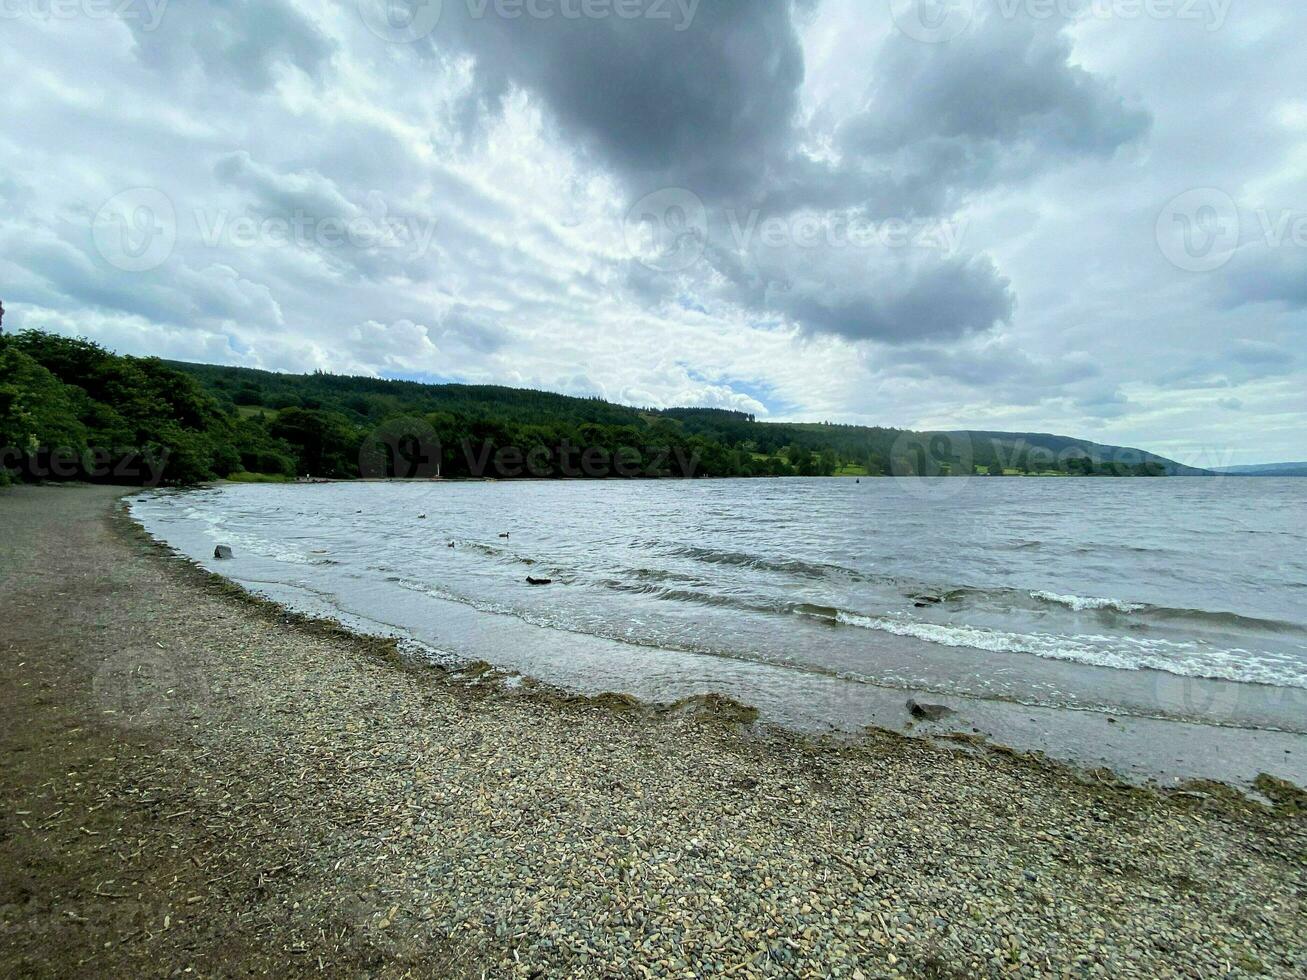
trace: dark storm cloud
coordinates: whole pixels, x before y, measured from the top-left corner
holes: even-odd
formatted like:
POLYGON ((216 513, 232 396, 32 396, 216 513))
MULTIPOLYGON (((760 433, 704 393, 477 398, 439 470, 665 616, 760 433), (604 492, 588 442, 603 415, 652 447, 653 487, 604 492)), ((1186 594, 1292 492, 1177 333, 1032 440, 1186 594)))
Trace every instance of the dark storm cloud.
POLYGON ((1294 310, 1307 309, 1307 247, 1281 247, 1277 248, 1261 248, 1239 256, 1226 278, 1224 298, 1231 307, 1260 303, 1277 303, 1294 310))
POLYGON ((636 179, 688 186, 705 196, 737 191, 765 174, 769 163, 789 155, 804 63, 788 0, 762 3, 750 0, 673 3, 637 0, 635 8, 669 17, 512 18, 476 13, 477 3, 448 3, 432 43, 473 53, 479 104, 492 107, 514 84, 537 94, 547 103, 559 124, 619 171, 636 179))
POLYGON ((1118 418, 1128 413, 1131 409, 1130 399, 1117 386, 1107 385, 1074 400, 1074 406, 1087 416, 1099 419, 1107 419, 1118 418))
POLYGON ((1141 108, 1128 106, 1110 83, 1071 63, 1073 52, 1064 20, 990 16, 959 38, 943 44, 922 44, 899 34, 891 35, 874 63, 865 108, 840 126, 837 141, 849 168, 882 168, 895 174, 893 184, 913 206, 928 210, 949 205, 958 192, 1023 178, 1075 158, 1105 158, 1148 133, 1152 117, 1141 108))
MULTIPOLYGON (((1148 130, 1148 114, 1128 107, 1108 83, 1073 65, 1065 20, 990 18, 948 45, 923 45, 894 32, 868 65, 863 109, 832 133, 809 132, 797 116, 804 66, 793 3, 725 0, 700 5, 681 23, 634 18, 550 18, 478 16, 476 4, 448 3, 432 45, 475 56, 474 101, 485 111, 516 86, 539 97, 557 124, 613 168, 635 200, 667 186, 688 188, 706 204, 711 225, 724 227, 727 212, 781 216, 801 210, 843 211, 872 219, 942 212, 958 204, 964 192, 1016 180, 1077 157, 1107 157, 1148 130), (816 160, 802 148, 819 137, 833 138, 842 158, 816 160)), ((908 261, 898 254, 850 256, 819 247, 785 252, 788 265, 749 250, 708 249, 707 261, 759 315, 783 314, 811 331, 892 343, 968 335, 1010 321, 1015 306, 1012 286, 987 255, 957 255, 931 261, 908 261)), ((681 288, 632 273, 633 293, 661 303, 681 288)))
POLYGON ((1007 279, 1002 276, 987 256, 924 257, 883 255, 869 257, 842 251, 817 250, 808 254, 787 255, 781 264, 768 272, 757 301, 760 307, 781 312, 811 331, 838 335, 855 340, 874 340, 892 344, 954 339, 988 330, 1011 319, 1016 301, 1007 279))
POLYGON ((469 99, 487 112, 515 85, 539 95, 563 129, 581 139, 624 177, 636 197, 662 186, 686 186, 710 203, 758 204, 772 211, 811 207, 854 207, 876 216, 937 212, 957 204, 962 191, 1020 179, 1077 157, 1106 157, 1146 134, 1152 118, 1143 108, 1129 106, 1107 81, 1073 64, 1066 18, 989 17, 949 44, 925 45, 894 32, 867 65, 864 108, 830 134, 805 130, 797 116, 805 66, 795 25, 797 11, 813 5, 724 0, 699 5, 685 22, 617 18, 509 18, 476 14, 477 3, 448 3, 439 29, 430 40, 442 50, 474 54, 477 85, 469 99), (812 160, 800 147, 810 139, 834 138, 841 160, 812 160))

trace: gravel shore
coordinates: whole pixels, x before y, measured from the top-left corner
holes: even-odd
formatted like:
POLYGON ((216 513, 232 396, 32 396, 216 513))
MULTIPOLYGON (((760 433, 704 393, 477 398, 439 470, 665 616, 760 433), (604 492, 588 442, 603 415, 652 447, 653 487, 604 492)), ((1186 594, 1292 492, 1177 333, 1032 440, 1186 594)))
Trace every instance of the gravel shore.
POLYGON ((1268 778, 1258 784, 1271 806, 1207 784, 1164 795, 978 745, 935 743, 872 731, 856 744, 807 740, 754 725, 730 703, 710 700, 655 710, 619 697, 572 699, 527 683, 508 688, 473 669, 452 673, 405 661, 388 642, 364 639, 255 601, 151 543, 122 512, 121 491, 80 486, 0 490, 0 976, 347 975, 408 976, 1033 976, 1307 976, 1307 810, 1303 793, 1268 778))

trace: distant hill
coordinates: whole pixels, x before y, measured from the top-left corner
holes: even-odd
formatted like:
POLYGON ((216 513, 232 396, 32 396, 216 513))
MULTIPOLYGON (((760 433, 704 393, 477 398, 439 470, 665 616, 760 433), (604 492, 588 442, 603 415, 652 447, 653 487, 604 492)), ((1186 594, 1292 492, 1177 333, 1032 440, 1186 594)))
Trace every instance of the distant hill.
POLYGON ((1215 472, 1222 475, 1257 477, 1307 477, 1307 461, 1296 463, 1281 463, 1217 468, 1215 472))
POLYGON ((718 475, 881 475, 886 474, 951 475, 1035 473, 1106 476, 1210 475, 1149 452, 1049 434, 972 431, 926 432, 825 423, 760 422, 751 414, 721 409, 691 408, 657 409, 618 405, 595 398, 580 398, 534 390, 455 384, 440 385, 324 374, 290 375, 245 368, 170 362, 169 366, 194 377, 217 398, 241 409, 245 414, 282 411, 289 408, 331 411, 359 425, 373 424, 395 414, 454 416, 465 427, 473 420, 493 420, 514 425, 537 426, 561 423, 616 427, 639 433, 661 430, 664 438, 671 432, 723 452, 708 452, 710 471, 718 475))
POLYGON ((978 431, 964 433, 976 442, 995 443, 1003 446, 1014 447, 1022 445, 1047 448, 1059 456, 1083 450, 1095 459, 1130 463, 1141 462, 1162 466, 1168 476, 1212 476, 1214 471, 1191 467, 1150 452, 1134 448, 1113 446, 1070 437, 1041 433, 1013 433, 978 431))
POLYGON ((58 479, 185 484, 216 478, 259 480, 378 477, 588 478, 862 476, 940 476, 1159 477, 1200 473, 1152 453, 1049 434, 970 431, 928 432, 824 423, 761 422, 748 413, 702 408, 652 409, 527 389, 455 384, 436 385, 319 373, 300 375, 118 355, 88 341, 29 330, 0 338, 0 481, 58 479))

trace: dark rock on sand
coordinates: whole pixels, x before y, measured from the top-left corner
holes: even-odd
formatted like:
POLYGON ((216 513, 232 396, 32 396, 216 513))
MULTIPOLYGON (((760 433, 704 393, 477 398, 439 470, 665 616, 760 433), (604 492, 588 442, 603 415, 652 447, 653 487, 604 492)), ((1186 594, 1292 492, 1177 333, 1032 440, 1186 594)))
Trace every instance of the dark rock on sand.
POLYGON ((910 698, 907 703, 908 711, 914 719, 936 722, 954 714, 954 710, 946 706, 920 703, 910 698))
POLYGON ((661 713, 668 717, 701 721, 710 721, 728 725, 738 725, 745 726, 753 724, 759 716, 758 709, 718 694, 705 694, 687 697, 661 709, 661 713))

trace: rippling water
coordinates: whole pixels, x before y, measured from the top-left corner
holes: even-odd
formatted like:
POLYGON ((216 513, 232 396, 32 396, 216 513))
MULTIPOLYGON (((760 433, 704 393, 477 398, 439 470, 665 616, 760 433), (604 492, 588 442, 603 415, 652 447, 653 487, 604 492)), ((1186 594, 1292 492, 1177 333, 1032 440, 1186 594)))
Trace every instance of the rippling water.
POLYGON ((137 497, 133 513, 157 536, 202 559, 220 542, 237 551, 221 572, 298 605, 393 626, 434 647, 585 689, 620 689, 663 699, 714 688, 788 705, 798 718, 810 699, 856 716, 860 685, 1294 730, 1307 725, 1307 480, 1194 479, 1132 480, 987 479, 926 481, 867 479, 762 481, 236 486, 137 497), (527 576, 554 580, 547 588, 526 585, 527 576))

